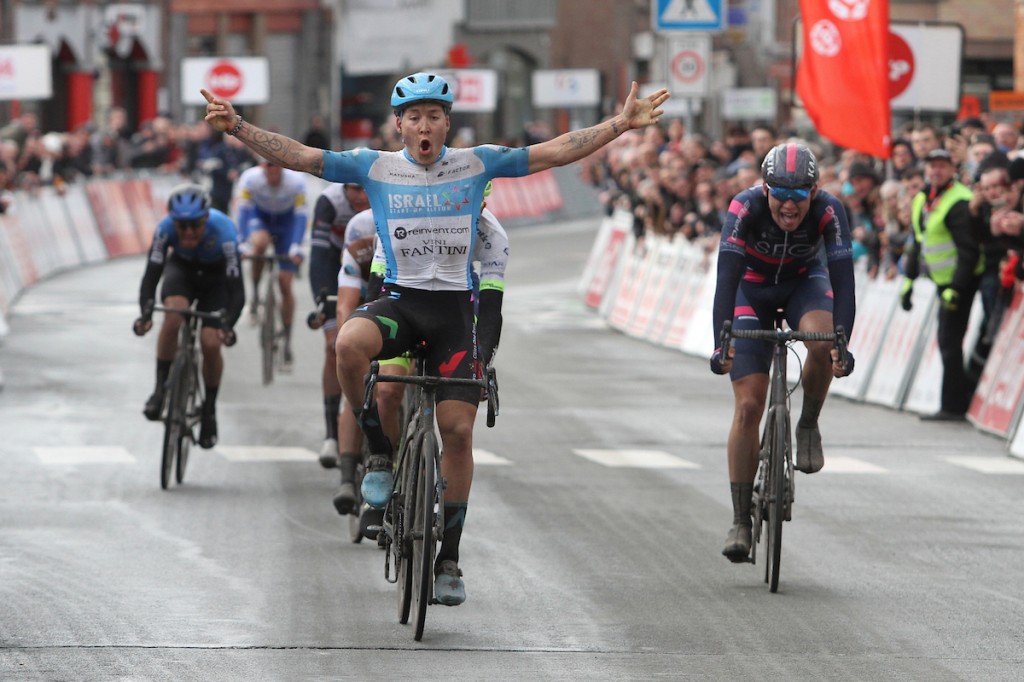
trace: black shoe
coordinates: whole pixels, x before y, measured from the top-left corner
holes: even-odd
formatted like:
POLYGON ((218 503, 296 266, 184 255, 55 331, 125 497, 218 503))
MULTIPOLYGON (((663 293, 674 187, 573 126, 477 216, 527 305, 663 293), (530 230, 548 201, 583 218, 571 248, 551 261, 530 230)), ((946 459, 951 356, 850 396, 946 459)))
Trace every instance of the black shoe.
POLYGON ((375 509, 364 503, 360 519, 360 531, 365 538, 372 540, 377 540, 379 531, 383 523, 384 513, 384 509, 375 509))
POLYGON ((356 502, 356 491, 354 482, 349 481, 341 483, 339 491, 333 499, 333 503, 337 511, 340 515, 347 515, 355 512, 356 502))
POLYGON ((752 526, 743 524, 736 524, 729 530, 722 554, 728 558, 732 563, 744 563, 748 561, 752 542, 752 526))
POLYGON ((147 401, 144 407, 143 413, 146 418, 151 421, 156 421, 160 420, 163 412, 164 393, 160 390, 152 394, 147 401))
POLYGON ((199 443, 200 447, 207 449, 213 448, 217 441, 217 424, 215 414, 210 413, 202 415, 199 443))
POLYGON ((964 414, 951 412, 945 410, 941 410, 932 414, 923 414, 918 418, 922 421, 958 422, 962 422, 966 421, 966 415, 964 414))

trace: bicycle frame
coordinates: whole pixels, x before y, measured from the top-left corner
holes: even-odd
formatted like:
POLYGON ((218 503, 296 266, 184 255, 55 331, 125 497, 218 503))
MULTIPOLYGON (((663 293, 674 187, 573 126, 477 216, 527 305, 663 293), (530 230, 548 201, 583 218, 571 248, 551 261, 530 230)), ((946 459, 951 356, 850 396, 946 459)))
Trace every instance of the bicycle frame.
POLYGON ((175 478, 178 484, 183 482, 190 446, 198 440, 194 431, 201 421, 201 411, 205 396, 205 391, 201 375, 201 354, 199 350, 199 319, 225 319, 225 311, 210 313, 198 311, 194 301, 188 308, 180 309, 155 306, 153 310, 171 314, 178 314, 184 318, 179 331, 177 350, 167 380, 168 399, 164 419, 165 429, 161 468, 161 487, 166 490, 169 486, 171 469, 175 468, 175 478))
POLYGON ((277 291, 277 263, 291 259, 286 256, 274 255, 264 255, 260 256, 250 255, 243 259, 255 262, 262 262, 267 266, 260 276, 266 281, 263 297, 256 297, 260 302, 260 314, 259 319, 260 333, 262 380, 263 386, 272 383, 275 368, 280 368, 283 362, 281 355, 282 348, 280 341, 284 331, 277 331, 277 313, 278 307, 276 299, 277 291))
POLYGON ((791 344, 798 341, 828 341, 834 343, 839 352, 842 363, 846 364, 846 339, 844 329, 840 326, 833 332, 803 332, 784 328, 780 310, 773 329, 733 330, 731 321, 725 323, 722 332, 721 357, 728 357, 731 340, 737 338, 766 341, 774 344, 767 410, 760 446, 759 466, 755 479, 752 504, 753 520, 750 562, 756 564, 756 549, 761 540, 762 522, 767 528, 767 559, 765 567, 765 580, 774 594, 778 589, 783 521, 791 520, 792 506, 795 499, 795 487, 789 398, 791 394, 787 378, 788 356, 791 344))
POLYGON ((443 535, 444 523, 443 494, 446 482, 441 474, 441 452, 437 442, 435 421, 436 391, 442 385, 474 386, 488 392, 488 425, 493 426, 497 401, 497 387, 492 367, 484 379, 447 378, 426 374, 422 343, 413 353, 417 368, 415 375, 380 375, 378 363, 373 362, 366 380, 364 410, 370 409, 373 399, 373 390, 377 382, 395 382, 409 384, 412 389, 413 397, 403 425, 393 493, 384 511, 384 519, 380 532, 384 535, 385 557, 385 579, 399 585, 399 621, 404 624, 408 622, 412 605, 416 606, 415 640, 419 641, 422 637, 427 605, 433 603, 433 566, 437 543, 443 535), (397 572, 392 579, 392 559, 397 572))

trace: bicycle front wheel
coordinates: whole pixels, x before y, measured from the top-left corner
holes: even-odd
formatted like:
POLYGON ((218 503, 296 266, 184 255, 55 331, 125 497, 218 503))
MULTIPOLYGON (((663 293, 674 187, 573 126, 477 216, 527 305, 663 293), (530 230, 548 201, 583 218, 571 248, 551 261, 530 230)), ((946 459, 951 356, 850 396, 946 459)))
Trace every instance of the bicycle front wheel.
POLYGON ((433 568, 436 552, 436 542, 439 536, 437 518, 438 513, 443 513, 437 482, 438 448, 435 435, 432 431, 426 431, 419 443, 420 462, 417 468, 415 520, 413 526, 413 596, 416 617, 415 624, 415 641, 421 641, 423 634, 427 607, 431 601, 433 584, 433 568))
POLYGON ((168 378, 169 392, 167 412, 164 419, 165 427, 161 465, 160 478, 161 488, 166 490, 170 483, 171 475, 181 442, 181 437, 184 430, 186 417, 185 410, 186 368, 181 357, 174 361, 168 378))
POLYGON ((184 397, 183 417, 184 415, 183 425, 178 436, 178 451, 176 462, 175 478, 178 485, 183 482, 189 458, 190 447, 194 439, 193 430, 200 417, 201 405, 199 404, 198 391, 199 381, 198 368, 193 357, 184 375, 186 379, 183 389, 184 397))
POLYGON ((398 571, 399 603, 399 622, 406 625, 409 620, 413 591, 413 537, 415 513, 417 502, 417 473, 420 467, 421 453, 415 442, 415 434, 410 442, 405 443, 405 452, 400 462, 398 472, 400 487, 398 499, 393 502, 396 560, 398 571))
POLYGON ((769 481, 768 528, 768 554, 766 564, 766 580, 772 593, 776 593, 778 588, 781 558, 782 531, 787 503, 786 492, 786 454, 789 443, 788 420, 782 415, 776 415, 771 443, 772 447, 769 455, 770 477, 769 481))

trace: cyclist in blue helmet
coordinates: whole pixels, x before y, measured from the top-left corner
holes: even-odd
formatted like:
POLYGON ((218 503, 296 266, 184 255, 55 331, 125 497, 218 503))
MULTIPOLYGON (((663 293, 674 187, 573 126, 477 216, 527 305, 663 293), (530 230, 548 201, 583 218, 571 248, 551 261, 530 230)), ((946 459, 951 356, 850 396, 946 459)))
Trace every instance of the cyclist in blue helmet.
MULTIPOLYGON (((366 189, 386 261, 383 296, 354 310, 339 332, 336 348, 342 394, 353 397, 354 409, 361 409, 363 380, 372 358, 396 357, 422 340, 431 348, 427 371, 458 377, 472 377, 477 366, 472 295, 472 257, 486 184, 494 177, 518 177, 578 161, 632 129, 657 124, 663 112, 659 107, 670 97, 665 88, 638 99, 638 84, 633 82, 620 113, 594 126, 522 148, 487 145, 451 149, 445 143, 451 127, 449 113, 456 100, 451 84, 437 74, 417 73, 399 80, 392 92, 394 123, 405 148, 394 152, 360 149, 336 153, 309 147, 285 136, 261 129, 242 119, 228 101, 201 90, 208 103, 205 119, 216 129, 236 136, 257 153, 288 168, 309 172, 332 182, 357 182, 366 189)), ((477 388, 438 390, 436 415, 443 446, 442 474, 449 482, 444 492, 445 529, 435 564, 434 597, 440 604, 457 605, 466 599, 458 562, 460 543, 473 474, 472 439, 480 392, 477 388)), ((357 415, 373 455, 363 485, 363 498, 372 505, 383 507, 390 495, 392 445, 383 434, 378 415, 357 415)))
MULTIPOLYGON (((783 308, 789 326, 802 331, 831 332, 841 324, 848 335, 852 333, 855 315, 855 298, 851 235, 843 202, 817 187, 819 173, 815 155, 802 143, 784 143, 769 150, 762 163, 762 183, 742 191, 731 201, 721 233, 713 314, 713 330, 716 347, 725 321, 732 320, 734 329, 774 329, 776 309, 783 308)), ((725 358, 717 347, 711 358, 711 370, 717 374, 730 373, 734 395, 734 415, 728 438, 727 452, 734 521, 727 535, 723 554, 734 563, 747 562, 751 547, 751 496, 759 458, 759 427, 767 396, 772 348, 765 342, 737 339, 725 358)), ((855 365, 850 352, 844 366, 829 342, 808 342, 802 381, 804 395, 801 415, 796 425, 796 469, 809 474, 822 469, 824 458, 818 420, 832 378, 849 375, 855 365)))
MULTIPOLYGON (((216 402, 223 369, 221 346, 234 344, 234 334, 232 329, 244 306, 245 297, 238 252, 238 233, 232 220, 225 214, 210 207, 210 200, 204 188, 195 184, 184 184, 173 188, 168 200, 168 213, 155 230, 140 288, 139 301, 142 314, 132 327, 140 337, 152 328, 152 307, 158 283, 162 280, 161 299, 164 308, 185 308, 197 298, 199 311, 208 312, 226 309, 228 318, 223 322, 204 320, 200 338, 203 355, 203 376, 206 393, 203 407, 199 443, 204 448, 211 448, 217 441, 216 402)), ((142 411, 149 420, 159 420, 162 416, 166 382, 177 348, 178 333, 183 319, 179 314, 165 314, 157 343, 156 386, 142 411)))

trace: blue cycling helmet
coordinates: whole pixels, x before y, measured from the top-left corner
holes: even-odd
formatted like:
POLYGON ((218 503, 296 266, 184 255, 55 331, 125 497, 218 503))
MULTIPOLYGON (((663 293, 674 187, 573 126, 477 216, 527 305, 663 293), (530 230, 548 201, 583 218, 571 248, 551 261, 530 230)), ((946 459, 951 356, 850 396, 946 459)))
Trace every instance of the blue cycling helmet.
POLYGON ((190 183, 179 185, 172 190, 168 200, 168 211, 172 220, 183 221, 194 220, 207 217, 209 212, 210 200, 204 188, 196 184, 190 183))
POLYGON ((398 113, 408 105, 429 100, 443 105, 447 114, 454 102, 454 95, 448 83, 441 76, 424 72, 420 72, 401 79, 395 86, 391 98, 391 105, 398 113))
POLYGON ((763 181, 771 187, 788 188, 811 188, 819 180, 819 170, 815 156, 807 146, 797 143, 783 143, 772 148, 765 157, 761 167, 763 181))

